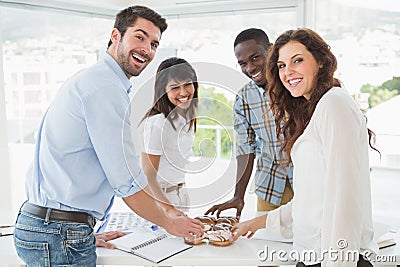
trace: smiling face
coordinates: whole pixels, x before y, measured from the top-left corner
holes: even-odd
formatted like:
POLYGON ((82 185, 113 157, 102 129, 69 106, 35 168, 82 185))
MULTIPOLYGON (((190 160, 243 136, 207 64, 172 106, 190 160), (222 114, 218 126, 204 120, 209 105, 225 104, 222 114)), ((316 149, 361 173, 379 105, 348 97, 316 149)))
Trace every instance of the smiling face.
POLYGON ((178 108, 177 110, 179 114, 184 114, 184 111, 189 108, 194 95, 195 89, 193 82, 193 81, 189 80, 181 81, 177 81, 173 79, 170 79, 166 86, 166 88, 167 96, 169 100, 174 106, 178 108))
POLYGON ((160 29, 150 21, 139 17, 132 27, 128 27, 123 37, 117 29, 113 28, 111 39, 113 44, 109 48, 108 52, 119 64, 128 78, 139 75, 144 69, 154 58, 161 36, 160 29))
POLYGON ((291 41, 279 48, 279 55, 277 63, 277 66, 279 70, 279 76, 281 81, 287 90, 289 90, 293 97, 298 97, 303 96, 307 99, 310 99, 312 92, 315 78, 320 67, 313 55, 308 51, 304 45, 296 41, 291 41))
POLYGON ((265 87, 266 83, 265 67, 267 58, 267 48, 262 44, 258 44, 255 39, 251 39, 240 43, 235 46, 234 51, 235 55, 243 73, 255 82, 258 86, 265 87))

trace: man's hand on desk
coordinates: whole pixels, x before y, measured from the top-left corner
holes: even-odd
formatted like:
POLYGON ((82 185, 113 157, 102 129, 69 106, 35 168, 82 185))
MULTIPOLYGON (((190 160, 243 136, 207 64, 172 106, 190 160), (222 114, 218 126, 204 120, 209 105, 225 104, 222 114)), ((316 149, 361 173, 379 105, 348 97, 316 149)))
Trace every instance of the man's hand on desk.
POLYGON ((96 239, 96 244, 95 242, 96 247, 105 247, 110 249, 114 249, 115 247, 113 244, 106 242, 112 240, 125 235, 125 233, 116 231, 108 231, 110 232, 96 233, 94 234, 96 239))
POLYGON ((231 230, 234 234, 233 238, 232 236, 232 241, 236 241, 240 236, 247 236, 247 238, 251 238, 258 229, 265 228, 266 226, 266 219, 267 214, 266 214, 259 216, 250 220, 242 222, 233 226, 231 230))

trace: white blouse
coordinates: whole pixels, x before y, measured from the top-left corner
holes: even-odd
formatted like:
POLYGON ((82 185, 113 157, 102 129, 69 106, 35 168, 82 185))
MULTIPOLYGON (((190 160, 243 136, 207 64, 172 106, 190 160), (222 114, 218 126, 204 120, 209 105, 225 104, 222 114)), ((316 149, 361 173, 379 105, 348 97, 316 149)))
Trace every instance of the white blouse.
POLYGON ((169 120, 162 114, 157 114, 145 119, 141 124, 143 128, 142 131, 142 138, 143 142, 141 151, 148 154, 156 155, 160 155, 160 160, 157 178, 161 188, 166 188, 181 183, 185 182, 186 166, 192 153, 192 147, 194 140, 194 132, 193 128, 188 131, 189 127, 189 124, 180 114, 174 122, 176 129, 176 131, 172 126, 169 120))
POLYGON ((337 262, 334 257, 330 257, 323 251, 336 250, 341 251, 348 250, 361 252, 368 250, 375 253, 379 250, 373 238, 373 232, 370 179, 369 173, 368 138, 366 119, 355 102, 346 90, 342 88, 335 87, 330 90, 321 98, 309 123, 304 132, 295 143, 291 152, 294 169, 293 181, 294 197, 290 203, 268 213, 267 220, 267 228, 286 237, 293 237, 294 250, 301 254, 307 251, 314 251, 319 258, 312 260, 303 259, 306 265, 322 262, 322 266, 356 266, 356 262, 352 261, 337 262))

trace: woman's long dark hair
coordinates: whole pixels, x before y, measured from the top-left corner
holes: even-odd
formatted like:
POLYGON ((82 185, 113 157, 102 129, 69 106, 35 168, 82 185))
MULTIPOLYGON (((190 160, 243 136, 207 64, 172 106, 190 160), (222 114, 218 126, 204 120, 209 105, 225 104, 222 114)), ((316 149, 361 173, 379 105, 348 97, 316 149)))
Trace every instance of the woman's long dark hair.
POLYGON ((189 80, 193 82, 194 90, 195 88, 191 103, 186 112, 186 119, 190 118, 189 130, 193 127, 195 133, 197 120, 196 121, 198 102, 198 85, 196 72, 190 64, 186 60, 175 57, 171 57, 161 62, 157 70, 155 81, 153 106, 149 110, 144 116, 141 121, 151 116, 162 113, 170 122, 173 128, 177 130, 173 122, 179 115, 176 110, 176 106, 169 101, 166 89, 168 82, 172 79, 177 82, 185 82, 189 80))
MULTIPOLYGON (((280 151, 281 155, 286 154, 286 163, 289 164, 291 157, 291 150, 295 142, 304 131, 309 122, 318 102, 325 93, 333 87, 341 87, 339 79, 334 78, 334 73, 337 68, 337 61, 328 44, 315 32, 309 29, 303 28, 304 29, 288 30, 279 36, 269 53, 267 64, 266 72, 268 84, 268 91, 271 101, 271 105, 272 111, 275 116, 276 127, 278 136, 283 135, 282 146, 280 151), (279 70, 277 64, 280 48, 291 41, 295 41, 303 44, 312 55, 320 66, 313 83, 312 93, 309 100, 303 97, 293 97, 281 82, 279 75, 279 70)), ((375 150, 372 143, 376 135, 368 128, 369 142, 370 146, 375 150)))

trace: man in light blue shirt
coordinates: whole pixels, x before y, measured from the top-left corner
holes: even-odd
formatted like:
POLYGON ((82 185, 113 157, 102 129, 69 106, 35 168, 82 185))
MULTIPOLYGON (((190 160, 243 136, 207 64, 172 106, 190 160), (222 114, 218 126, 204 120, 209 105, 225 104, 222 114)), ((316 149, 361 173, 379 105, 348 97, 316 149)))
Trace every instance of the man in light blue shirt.
MULTIPOLYGON (((184 216, 170 216, 147 192, 147 179, 142 171, 135 155, 129 120, 130 106, 128 94, 131 88, 130 78, 139 75, 154 57, 162 34, 167 27, 165 19, 149 8, 140 6, 133 6, 120 11, 117 15, 106 54, 94 65, 79 72, 64 83, 40 123, 33 162, 27 173, 26 182, 27 201, 22 206, 16 223, 14 239, 18 254, 26 264, 34 266, 60 265, 67 266, 96 266, 95 236, 92 230, 96 219, 103 219, 113 204, 114 196, 121 197, 128 206, 139 215, 166 229, 171 234, 192 239, 194 234, 202 236, 202 223, 184 216)), ((103 236, 98 245, 107 245, 106 240, 116 236, 103 236)))

